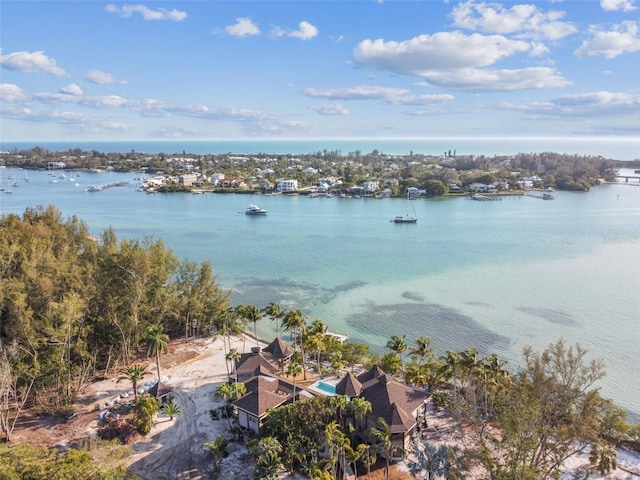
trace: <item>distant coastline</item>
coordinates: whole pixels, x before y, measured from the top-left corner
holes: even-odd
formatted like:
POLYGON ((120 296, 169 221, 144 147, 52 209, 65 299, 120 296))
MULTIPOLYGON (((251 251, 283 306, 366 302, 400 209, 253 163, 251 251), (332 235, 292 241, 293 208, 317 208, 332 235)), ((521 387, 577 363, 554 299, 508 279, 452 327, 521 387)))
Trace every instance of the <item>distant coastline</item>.
POLYGON ((64 151, 77 148, 90 151, 94 150, 102 152, 128 152, 133 151, 154 154, 161 153, 222 154, 226 153, 305 154, 326 150, 330 151, 339 150, 345 155, 354 151, 369 152, 376 150, 388 155, 407 155, 412 152, 427 155, 441 155, 446 151, 456 149, 459 155, 507 155, 528 152, 552 152, 572 154, 600 156, 610 159, 628 161, 640 158, 640 138, 600 137, 576 137, 567 138, 553 138, 531 137, 503 138, 494 137, 478 138, 400 138, 396 139, 382 138, 326 139, 250 139, 228 140, 176 140, 78 141, 74 140, 56 141, 0 141, 0 151, 30 149, 37 146, 52 151, 64 151))

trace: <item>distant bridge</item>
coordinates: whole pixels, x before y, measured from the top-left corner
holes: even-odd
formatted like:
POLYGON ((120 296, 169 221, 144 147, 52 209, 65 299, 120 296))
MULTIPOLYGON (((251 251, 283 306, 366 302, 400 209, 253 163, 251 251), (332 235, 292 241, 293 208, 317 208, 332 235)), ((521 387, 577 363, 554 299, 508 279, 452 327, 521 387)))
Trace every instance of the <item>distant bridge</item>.
POLYGON ((629 179, 634 179, 639 181, 640 183, 640 176, 628 175, 617 175, 616 178, 619 179, 624 179, 625 181, 625 183, 629 183, 629 179))

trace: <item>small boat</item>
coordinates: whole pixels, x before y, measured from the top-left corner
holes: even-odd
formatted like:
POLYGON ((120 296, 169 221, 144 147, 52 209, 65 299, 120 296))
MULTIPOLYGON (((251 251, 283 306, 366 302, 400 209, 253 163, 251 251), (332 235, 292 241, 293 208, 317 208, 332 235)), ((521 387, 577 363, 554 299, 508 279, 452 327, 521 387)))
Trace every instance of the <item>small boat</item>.
POLYGON ((265 215, 268 213, 267 210, 261 208, 254 204, 250 204, 245 211, 246 216, 247 215, 265 215))
POLYGON ((97 185, 89 185, 86 190, 88 192, 94 192, 101 191, 102 189, 102 187, 97 185))
POLYGON ((397 223, 417 223, 417 219, 416 217, 404 216, 396 216, 395 218, 391 220, 392 222, 397 223))
MULTIPOLYGON (((395 216, 391 221, 391 222, 396 223, 417 223, 417 216, 411 216, 408 214, 403 216, 401 215, 395 216)), ((408 191, 407 196, 407 201, 413 200, 408 191)), ((411 205, 413 209, 414 215, 416 215, 415 212, 415 208, 411 202, 411 205)))
POLYGON ((542 195, 542 199, 547 200, 553 200, 554 198, 554 196, 550 193, 545 193, 542 195))

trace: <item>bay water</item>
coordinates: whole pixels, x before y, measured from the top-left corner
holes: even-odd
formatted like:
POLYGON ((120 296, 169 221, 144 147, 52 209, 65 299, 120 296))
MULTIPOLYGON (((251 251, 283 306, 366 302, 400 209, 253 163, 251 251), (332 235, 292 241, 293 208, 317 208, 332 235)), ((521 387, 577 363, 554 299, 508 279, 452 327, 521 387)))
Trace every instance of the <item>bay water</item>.
MULTIPOLYGON (((94 235, 112 226, 119 238, 161 238, 182 260, 211 261, 220 286, 232 291, 232 302, 263 307, 276 300, 285 308, 299 308, 311 319, 323 319, 331 331, 348 335, 351 341, 368 343, 375 352, 383 353, 390 335, 406 335, 410 344, 417 336, 428 335, 438 352, 475 347, 483 354, 497 353, 516 369, 526 344, 539 351, 561 338, 569 344, 578 343, 589 351, 589 357, 604 359, 608 375, 599 384, 603 393, 640 421, 640 185, 612 184, 595 187, 584 193, 555 192, 551 202, 527 196, 504 197, 501 201, 477 202, 464 198, 426 199, 373 199, 309 198, 305 196, 225 194, 148 194, 135 190, 137 174, 65 172, 67 176, 51 183, 52 176, 44 171, 25 171, 5 167, 0 173, 10 195, 0 192, 0 214, 21 214, 29 207, 55 205, 65 217, 75 215, 86 222, 94 235), (129 180, 130 186, 86 192, 87 185, 112 183, 129 180), (252 202, 269 211, 267 216, 246 216, 243 211, 252 202), (417 224, 394 224, 392 217, 407 214, 418 216, 417 224), (10 187, 11 175, 19 186, 10 187)), ((260 336, 272 337, 276 326, 266 319, 258 324, 260 336)))

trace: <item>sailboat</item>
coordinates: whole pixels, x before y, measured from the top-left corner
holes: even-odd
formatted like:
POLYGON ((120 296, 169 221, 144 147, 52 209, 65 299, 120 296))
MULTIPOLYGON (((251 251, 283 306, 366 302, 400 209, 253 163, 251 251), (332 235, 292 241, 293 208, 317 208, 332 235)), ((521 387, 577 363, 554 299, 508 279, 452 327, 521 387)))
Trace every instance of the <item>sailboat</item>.
MULTIPOLYGON (((414 211, 414 216, 411 216, 408 214, 404 216, 395 216, 391 221, 391 222, 396 223, 417 223, 417 216, 415 216, 415 208, 413 208, 414 211)), ((408 201, 412 200, 411 199, 408 192, 407 195, 407 201, 408 201)), ((413 203, 412 206, 413 207, 413 203)))

